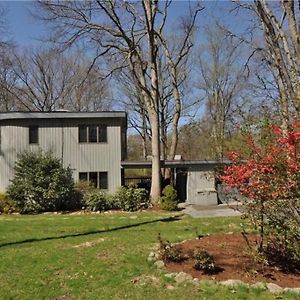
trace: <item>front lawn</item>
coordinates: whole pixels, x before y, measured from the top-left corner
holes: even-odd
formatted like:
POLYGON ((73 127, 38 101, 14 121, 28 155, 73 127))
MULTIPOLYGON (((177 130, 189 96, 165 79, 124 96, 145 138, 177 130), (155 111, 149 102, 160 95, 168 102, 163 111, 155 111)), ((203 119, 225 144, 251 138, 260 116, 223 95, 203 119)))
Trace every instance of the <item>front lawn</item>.
MULTIPOLYGON (((203 284, 196 286, 190 283, 177 285, 170 279, 164 277, 164 273, 155 268, 147 259, 152 247, 157 243, 158 232, 164 238, 173 242, 193 238, 199 234, 203 234, 229 231, 234 232, 239 231, 240 218, 222 218, 194 219, 178 213, 137 212, 139 213, 115 213, 76 215, 63 215, 49 214, 29 216, 23 215, 0 216, 0 299, 274 299, 273 295, 259 290, 242 287, 234 290, 214 285, 203 284)), ((294 295, 285 295, 285 299, 293 299, 294 295)))

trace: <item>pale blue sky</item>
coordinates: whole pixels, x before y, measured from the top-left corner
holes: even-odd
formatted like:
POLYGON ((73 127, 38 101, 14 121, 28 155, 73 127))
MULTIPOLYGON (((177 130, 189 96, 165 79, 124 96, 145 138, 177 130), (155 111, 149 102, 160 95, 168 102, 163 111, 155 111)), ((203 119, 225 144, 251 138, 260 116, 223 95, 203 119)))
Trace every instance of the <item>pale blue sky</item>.
MULTIPOLYGON (((43 24, 34 20, 29 11, 32 6, 32 1, 2 1, 1 3, 8 9, 8 16, 7 14, 11 36, 18 45, 27 47, 33 45, 38 45, 39 41, 38 40, 39 37, 45 37, 46 33, 46 29, 43 24)), ((238 25, 238 21, 236 17, 232 15, 228 15, 229 6, 231 5, 229 1, 204 1, 205 10, 198 16, 198 24, 202 26, 210 22, 214 17, 225 23, 229 23, 233 27, 239 28, 241 24, 238 25)), ((187 6, 187 1, 174 1, 172 4, 170 14, 172 21, 176 22, 176 18, 183 13, 187 6)))
POLYGON ((9 24, 9 30, 13 39, 19 44, 25 46, 29 46, 36 43, 35 38, 40 35, 43 31, 41 27, 33 18, 29 13, 29 9, 32 5, 31 1, 3 1, 3 5, 7 8, 8 12, 7 16, 9 24))

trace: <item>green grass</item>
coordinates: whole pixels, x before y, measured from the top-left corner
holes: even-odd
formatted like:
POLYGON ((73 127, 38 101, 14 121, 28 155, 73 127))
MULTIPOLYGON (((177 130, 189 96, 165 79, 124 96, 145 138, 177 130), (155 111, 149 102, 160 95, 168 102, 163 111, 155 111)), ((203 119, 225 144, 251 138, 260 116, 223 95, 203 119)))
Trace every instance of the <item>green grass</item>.
MULTIPOLYGON (((15 215, 7 216, 0 216, 0 299, 59 299, 66 295, 71 299, 276 299, 270 294, 260 290, 248 289, 242 287, 234 290, 214 285, 203 283, 198 287, 191 284, 176 285, 172 280, 165 278, 164 274, 147 261, 148 254, 157 242, 157 238, 159 231, 162 237, 173 242, 196 237, 196 232, 201 234, 239 230, 240 218, 225 218, 193 219, 187 216, 180 216, 176 218, 169 218, 174 214, 168 213, 141 212, 137 213, 120 213, 84 215, 46 215, 24 216, 15 215), (167 289, 167 285, 172 285, 175 289, 167 289)), ((297 299, 292 295, 284 295, 285 299, 297 299)))

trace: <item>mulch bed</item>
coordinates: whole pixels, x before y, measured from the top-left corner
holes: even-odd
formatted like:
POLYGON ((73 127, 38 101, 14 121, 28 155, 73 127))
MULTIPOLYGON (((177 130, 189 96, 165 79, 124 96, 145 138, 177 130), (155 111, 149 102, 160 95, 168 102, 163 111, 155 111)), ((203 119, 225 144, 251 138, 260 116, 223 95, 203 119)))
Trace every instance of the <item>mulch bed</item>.
MULTIPOLYGON (((255 264, 251 258, 245 241, 241 234, 234 233, 230 234, 216 234, 193 240, 186 241, 177 246, 186 254, 197 249, 206 251, 213 256, 217 267, 221 270, 215 274, 205 274, 201 271, 198 271, 193 268, 193 259, 188 259, 180 263, 176 263, 170 262, 166 263, 166 269, 170 272, 183 272, 191 274, 195 278, 222 281, 229 279, 239 279, 246 283, 265 282, 271 282, 283 287, 292 287, 290 288, 300 287, 300 274, 284 272, 274 267, 269 266, 262 268, 255 264)), ((248 236, 249 241, 254 242, 255 238, 254 236, 248 236)))

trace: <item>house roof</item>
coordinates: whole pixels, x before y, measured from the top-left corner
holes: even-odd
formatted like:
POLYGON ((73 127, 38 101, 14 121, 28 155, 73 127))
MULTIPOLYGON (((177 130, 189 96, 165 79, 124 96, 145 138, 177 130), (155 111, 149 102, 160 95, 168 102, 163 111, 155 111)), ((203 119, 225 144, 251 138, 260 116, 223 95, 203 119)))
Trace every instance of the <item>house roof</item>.
POLYGON ((122 111, 112 111, 90 112, 78 112, 58 111, 53 112, 4 112, 0 113, 0 121, 4 120, 25 119, 67 119, 88 118, 127 118, 126 112, 122 111))
MULTIPOLYGON (((212 166, 216 166, 224 164, 229 164, 232 162, 228 160, 219 161, 215 160, 164 160, 166 161, 161 161, 161 166, 163 167, 176 168, 182 168, 199 167, 212 166)), ((151 168, 152 166, 152 162, 150 161, 123 161, 122 160, 121 165, 124 169, 138 169, 151 168)))

